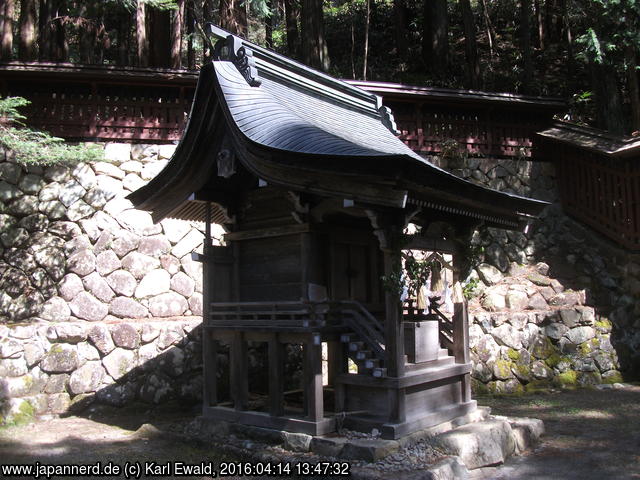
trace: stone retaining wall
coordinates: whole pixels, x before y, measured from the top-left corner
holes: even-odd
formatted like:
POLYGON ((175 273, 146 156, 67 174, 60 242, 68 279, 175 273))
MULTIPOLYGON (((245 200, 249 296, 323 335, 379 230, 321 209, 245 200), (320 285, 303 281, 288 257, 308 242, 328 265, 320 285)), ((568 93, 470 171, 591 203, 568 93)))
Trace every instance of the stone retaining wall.
POLYGON ((94 402, 116 406, 121 406, 136 401, 158 404, 170 399, 180 399, 184 401, 200 401, 202 388, 202 360, 200 334, 200 319, 183 317, 169 321, 117 322, 68 322, 53 324, 45 323, 10 327, 0 326, 0 401, 0 425, 4 420, 13 421, 36 414, 51 413, 58 414, 85 408, 94 402))
MULTIPOLYGON (((79 320, 97 321, 121 318, 167 317, 185 315, 201 315, 202 291, 201 265, 191 260, 191 251, 202 249, 202 224, 167 219, 155 225, 149 213, 134 209, 125 196, 143 185, 161 170, 174 150, 174 146, 106 144, 105 161, 69 168, 56 166, 25 168, 8 160, 0 163, 0 199, 2 203, 0 220, 0 324, 36 318, 55 322, 79 320)), ((214 229, 214 236, 221 236, 222 229, 214 229)))
POLYGON ((539 219, 531 224, 525 233, 488 228, 475 232, 472 241, 476 254, 475 267, 468 279, 475 286, 471 310, 471 341, 476 391, 511 392, 540 387, 578 385, 621 381, 620 368, 629 376, 633 376, 640 364, 640 255, 630 254, 564 214, 560 208, 553 164, 526 160, 499 160, 456 157, 440 160, 441 166, 466 179, 494 188, 551 202, 539 219))

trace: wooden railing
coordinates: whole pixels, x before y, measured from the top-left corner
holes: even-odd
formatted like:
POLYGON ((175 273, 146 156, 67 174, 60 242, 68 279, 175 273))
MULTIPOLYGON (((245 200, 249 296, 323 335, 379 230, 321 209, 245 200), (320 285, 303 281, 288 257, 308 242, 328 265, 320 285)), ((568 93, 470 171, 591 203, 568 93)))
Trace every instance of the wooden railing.
POLYGON ((381 360, 385 360, 385 347, 384 330, 383 326, 363 305, 356 301, 330 302, 330 315, 334 316, 339 322, 343 322, 354 332, 358 335, 375 357, 381 360))
POLYGON ((46 130, 56 136, 71 140, 174 142, 181 138, 195 89, 197 78, 197 72, 61 64, 13 63, 0 65, 0 95, 21 96, 31 101, 31 105, 24 110, 29 126, 46 130))
POLYGON ((566 212, 627 249, 636 251, 640 250, 640 139, 630 138, 617 138, 596 130, 558 122, 554 127, 540 133, 536 141, 536 155, 541 158, 552 161, 556 164, 559 191, 563 208, 566 212))
POLYGON ((385 105, 392 109, 401 139, 414 151, 426 154, 440 154, 454 143, 469 154, 494 157, 521 158, 530 156, 533 137, 536 131, 546 128, 551 124, 553 115, 566 109, 566 105, 558 99, 507 94, 413 86, 380 82, 367 82, 351 81, 354 85, 381 96, 385 105))
POLYGON ((312 329, 319 329, 326 326, 327 305, 307 302, 282 301, 280 302, 216 302, 211 304, 209 318, 206 327, 213 328, 236 329, 246 330, 248 329, 269 330, 312 329))

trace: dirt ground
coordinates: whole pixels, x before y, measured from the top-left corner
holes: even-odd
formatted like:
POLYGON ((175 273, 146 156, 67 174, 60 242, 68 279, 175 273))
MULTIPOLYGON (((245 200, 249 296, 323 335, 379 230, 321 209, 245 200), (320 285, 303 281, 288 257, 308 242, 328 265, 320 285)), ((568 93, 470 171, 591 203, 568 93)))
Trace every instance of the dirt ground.
MULTIPOLYGON (((616 390, 583 390, 512 397, 480 397, 479 404, 491 406, 494 414, 535 417, 544 420, 547 432, 540 446, 526 455, 512 458, 504 465, 472 472, 472 479, 520 480, 561 479, 599 480, 604 479, 640 479, 640 386, 616 390)), ((136 462, 160 465, 175 461, 197 465, 204 461, 215 463, 249 459, 243 453, 220 446, 215 448, 198 440, 187 440, 174 432, 182 432, 197 413, 193 410, 181 412, 176 407, 151 410, 106 410, 82 417, 41 419, 29 425, 0 428, 0 468, 9 464, 90 464, 111 462, 123 468, 136 462)), ((201 474, 179 478, 211 478, 201 474)), ((142 472, 139 478, 152 478, 142 472)), ((7 476, 0 473, 0 478, 21 478, 7 476)), ((123 474, 109 478, 126 478, 123 474)))
POLYGON ((640 387, 633 386, 617 390, 581 390, 514 397, 478 398, 478 403, 492 406, 492 413, 510 416, 533 417, 541 419, 545 422, 546 433, 540 445, 534 451, 522 456, 510 458, 502 467, 486 469, 471 476, 476 479, 517 480, 568 479, 591 480, 640 479, 640 387))

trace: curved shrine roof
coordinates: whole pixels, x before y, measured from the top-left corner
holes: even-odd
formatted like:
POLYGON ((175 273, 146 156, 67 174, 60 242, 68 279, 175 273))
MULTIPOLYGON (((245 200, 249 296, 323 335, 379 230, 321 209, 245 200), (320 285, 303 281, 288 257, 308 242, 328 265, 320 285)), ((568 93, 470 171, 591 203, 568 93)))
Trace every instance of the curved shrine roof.
MULTIPOLYGON (((231 146, 233 153, 247 170, 271 183, 295 190, 354 199, 368 203, 403 208, 409 203, 455 215, 464 215, 509 228, 517 228, 522 221, 539 213, 547 203, 489 189, 466 181, 434 165, 413 151, 395 136, 393 116, 376 96, 236 37, 214 27, 213 34, 223 39, 216 46, 217 59, 202 68, 187 127, 174 156, 164 170, 146 186, 128 196, 137 207, 152 211, 156 221, 166 216, 196 220, 204 220, 204 202, 199 202, 194 196, 212 176, 218 176, 218 152, 231 146)), ((211 220, 224 222, 224 216, 217 210, 211 220)))

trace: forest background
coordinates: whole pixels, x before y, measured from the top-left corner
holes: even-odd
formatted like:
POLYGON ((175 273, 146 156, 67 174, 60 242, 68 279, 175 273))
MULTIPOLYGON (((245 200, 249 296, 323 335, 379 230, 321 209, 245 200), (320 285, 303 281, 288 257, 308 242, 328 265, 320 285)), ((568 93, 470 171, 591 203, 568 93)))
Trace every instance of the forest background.
POLYGON ((84 1, 60 0, 0 0, 0 60, 59 62, 182 69, 196 69, 209 58, 212 48, 204 31, 209 22, 340 78, 383 81, 416 85, 563 97, 570 103, 565 120, 595 126, 620 135, 639 135, 640 123, 639 59, 640 55, 640 0, 100 0, 84 1))

